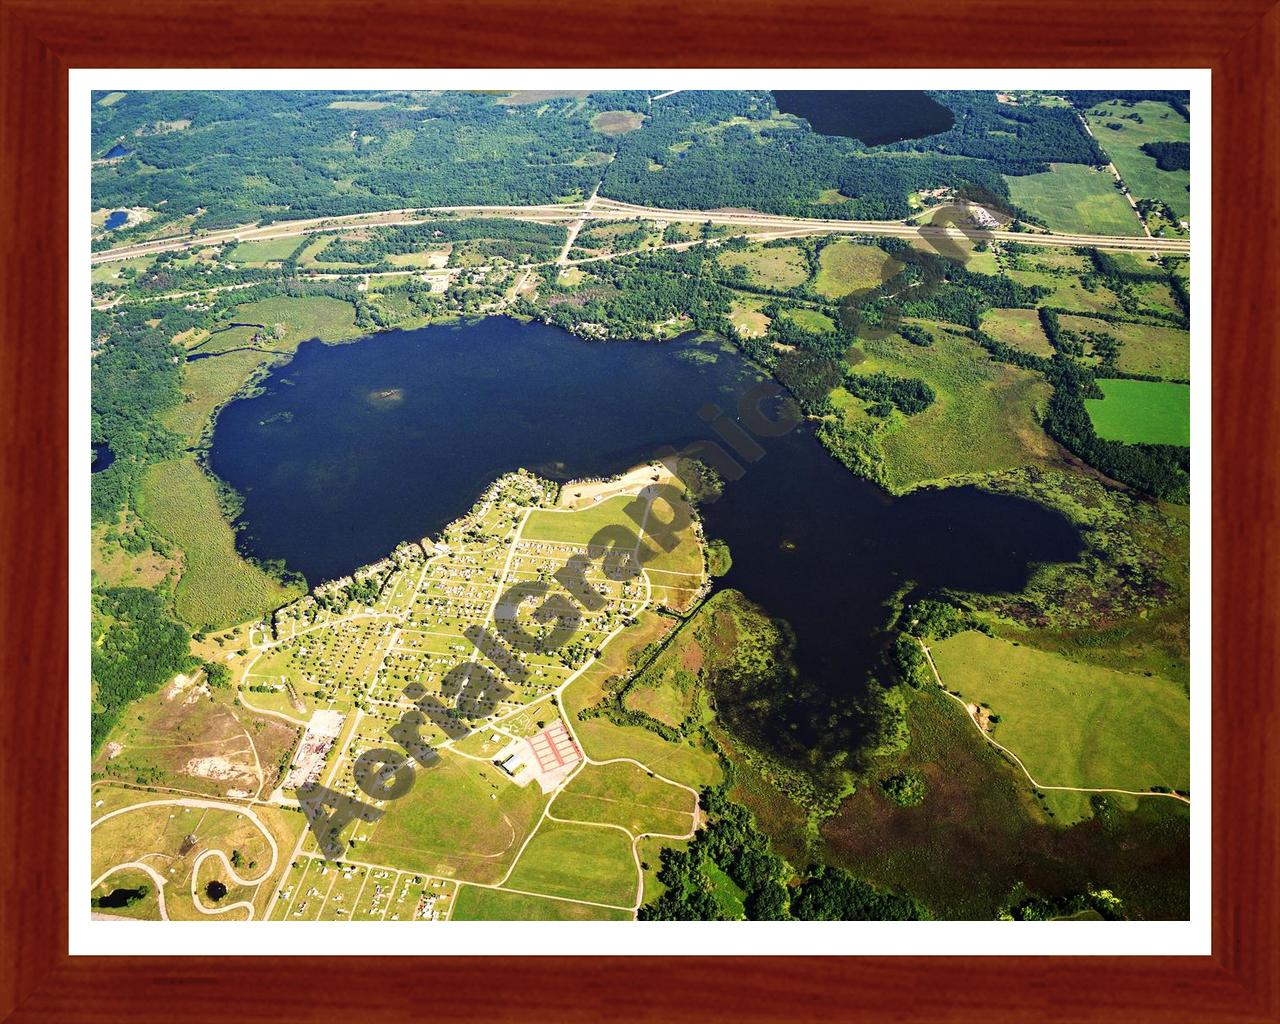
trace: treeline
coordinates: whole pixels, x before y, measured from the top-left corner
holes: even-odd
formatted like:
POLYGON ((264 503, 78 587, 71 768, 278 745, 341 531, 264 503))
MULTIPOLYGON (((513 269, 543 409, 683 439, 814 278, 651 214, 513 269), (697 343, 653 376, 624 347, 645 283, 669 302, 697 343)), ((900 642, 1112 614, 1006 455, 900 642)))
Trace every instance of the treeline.
POLYGON ((785 860, 776 854, 749 811, 726 798, 724 785, 703 791, 702 805, 710 820, 684 850, 663 848, 657 878, 666 887, 661 896, 640 908, 640 920, 736 920, 712 877, 718 868, 742 893, 742 916, 749 920, 918 920, 928 915, 911 898, 882 890, 838 868, 822 865, 814 867, 793 885, 787 884, 793 873, 785 860))
POLYGON ((336 237, 316 254, 317 262, 379 265, 390 255, 417 252, 434 245, 484 239, 486 251, 514 263, 555 259, 566 237, 566 229, 562 226, 496 218, 435 219, 394 229, 373 231, 365 241, 336 237))
POLYGON ((189 652, 189 633, 170 616, 161 595, 145 588, 123 587, 99 591, 94 594, 95 622, 106 624, 93 646, 91 670, 94 687, 91 733, 92 749, 97 750, 129 703, 155 691, 175 674, 195 668, 200 663, 189 652))
POLYGON ((1190 147, 1189 142, 1181 141, 1157 141, 1143 143, 1141 149, 1156 160, 1159 168, 1167 171, 1190 170, 1190 147))
POLYGON ((1066 98, 1079 110, 1088 110, 1102 103, 1115 100, 1126 106, 1132 106, 1142 101, 1166 102, 1187 121, 1190 122, 1190 95, 1188 90, 1147 90, 1143 91, 1123 90, 1073 90, 1065 93, 1066 98))

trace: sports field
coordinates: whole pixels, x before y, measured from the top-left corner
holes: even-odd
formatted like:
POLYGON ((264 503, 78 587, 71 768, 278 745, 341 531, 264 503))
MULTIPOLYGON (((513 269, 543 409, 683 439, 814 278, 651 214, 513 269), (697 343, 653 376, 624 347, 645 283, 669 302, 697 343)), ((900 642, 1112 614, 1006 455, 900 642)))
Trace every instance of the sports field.
POLYGON ((1121 379, 1104 379, 1097 382, 1105 395, 1104 399, 1086 399, 1085 404, 1096 433, 1103 439, 1132 443, 1162 444, 1186 446, 1190 445, 1190 388, 1184 384, 1121 379))
MULTIPOLYGON (((1181 685, 1159 677, 1134 674, 1073 662, 1059 655, 968 631, 936 643, 931 650, 944 685, 970 703, 985 704, 998 719, 992 738, 1016 754, 1034 778, 1043 785, 1143 791, 1157 785, 1186 792, 1190 780, 1189 729, 1191 705, 1181 685)), ((1056 809, 1073 803, 1078 814, 1087 813, 1087 798, 1057 800, 1056 809)))
POLYGON ((1013 203, 1045 222, 1051 230, 1069 233, 1139 235, 1143 233, 1136 213, 1117 188, 1114 177, 1107 171, 1076 164, 1050 164, 1051 171, 1025 176, 1004 176, 1013 203))

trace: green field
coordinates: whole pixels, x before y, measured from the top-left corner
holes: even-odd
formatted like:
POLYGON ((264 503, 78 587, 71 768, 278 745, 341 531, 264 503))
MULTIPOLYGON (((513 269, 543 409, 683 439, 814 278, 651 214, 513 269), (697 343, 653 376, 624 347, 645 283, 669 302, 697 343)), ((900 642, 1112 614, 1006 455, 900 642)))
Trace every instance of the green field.
POLYGON ((782 316, 808 331, 821 334, 830 333, 835 330, 835 324, 833 320, 822 312, 805 307, 791 307, 783 311, 782 316))
POLYGON ((1081 316, 1062 315, 1059 324, 1068 330, 1101 332, 1114 335, 1122 344, 1117 362, 1119 369, 1128 373, 1151 375, 1172 379, 1187 380, 1190 376, 1190 338, 1187 329, 1136 323, 1105 322, 1081 316))
POLYGON ((286 587, 244 559, 236 551, 234 533, 223 517, 213 483, 189 455, 177 460, 151 465, 143 475, 139 487, 137 512, 147 526, 182 549, 184 567, 175 595, 175 611, 187 622, 198 627, 217 628, 258 618, 301 594, 301 588, 286 587))
POLYGON ((934 390, 936 399, 926 410, 909 417, 895 412, 875 439, 884 457, 885 485, 896 492, 955 475, 992 471, 1041 462, 1053 456, 1054 447, 1037 421, 1034 410, 1049 399, 1050 387, 1038 374, 990 360, 985 352, 969 339, 950 334, 940 325, 927 322, 923 325, 935 335, 935 344, 924 349, 895 337, 865 342, 866 360, 858 364, 858 372, 884 371, 895 376, 924 379, 934 390))
POLYGON ((1170 206, 1178 217, 1185 219, 1189 214, 1189 170, 1167 171, 1160 169, 1155 159, 1140 149, 1144 143, 1190 141, 1190 124, 1165 102, 1142 101, 1129 106, 1117 101, 1109 101, 1089 110, 1086 117, 1098 142, 1112 159, 1135 198, 1161 199, 1170 206), (1128 119, 1130 113, 1143 118, 1141 123, 1128 119), (1111 124, 1120 125, 1119 129, 1109 128, 1111 124))
POLYGON ((555 798, 550 811, 556 818, 587 822, 619 825, 634 835, 645 833, 681 836, 692 831, 695 796, 688 791, 651 776, 641 768, 626 761, 601 765, 587 764, 555 798))
MULTIPOLYGON (((944 685, 970 703, 985 703, 999 718, 993 737, 1018 756, 1032 776, 1043 785, 1143 791, 1157 785, 1185 792, 1190 786, 1189 700, 1182 686, 1159 677, 1131 674, 1073 662, 1058 655, 968 631, 934 644, 933 655, 944 685)), ((1060 820, 1088 814, 1087 794, 1045 793, 1060 820)))
POLYGON ((1139 235, 1143 232, 1136 213, 1118 189, 1110 172, 1076 164, 1051 164, 1051 171, 1025 176, 1004 176, 1013 203, 1044 222, 1052 230, 1067 233, 1139 235))
POLYGON ((768 248, 759 245, 741 250, 721 251, 717 258, 721 267, 728 271, 740 265, 745 268, 747 282, 754 285, 784 290, 798 286, 809 278, 809 264, 802 250, 794 246, 783 246, 768 248))
POLYGON ((1040 356, 1051 357, 1054 351, 1043 331, 1037 309, 992 309, 982 315, 981 327, 984 332, 999 341, 1025 352, 1040 356))
POLYGON ((1085 404, 1096 432, 1101 438, 1129 443, 1164 444, 1186 446, 1190 445, 1190 388, 1183 384, 1117 379, 1104 379, 1097 382, 1105 395, 1104 399, 1086 399, 1085 404))
POLYGON ((285 329, 283 347, 292 348, 302 341, 317 338, 327 341, 334 341, 357 337, 366 332, 355 326, 355 310, 350 302, 324 295, 299 296, 278 296, 240 305, 235 310, 234 319, 243 322, 267 324, 268 328, 280 323, 285 329))
POLYGON ((297 236, 246 241, 239 243, 226 258, 231 262, 235 263, 260 266, 268 262, 284 261, 303 244, 304 239, 297 236))
POLYGON ((882 249, 876 246, 860 244, 846 239, 839 239, 825 246, 819 255, 819 270, 813 285, 815 291, 828 298, 839 299, 855 291, 870 290, 900 272, 902 265, 882 249))
POLYGON ((560 542, 586 545, 600 529, 609 526, 623 526, 638 536, 639 524, 624 511, 629 505, 637 500, 634 496, 621 495, 579 510, 568 511, 535 509, 529 515, 521 535, 523 540, 560 542))
POLYGON ((499 881, 542 811, 543 797, 536 785, 521 787, 512 784, 498 768, 445 753, 434 767, 416 772, 414 786, 407 795, 387 805, 385 816, 372 827, 368 841, 358 844, 352 855, 359 859, 442 876, 491 883, 499 881))
POLYGON ((639 874, 632 855, 631 842, 626 833, 615 828, 545 821, 525 848, 506 884, 510 888, 626 908, 632 907, 636 899, 639 874))
POLYGON ((632 913, 627 910, 609 908, 501 890, 462 885, 459 890, 450 919, 457 921, 526 921, 632 920, 632 913))

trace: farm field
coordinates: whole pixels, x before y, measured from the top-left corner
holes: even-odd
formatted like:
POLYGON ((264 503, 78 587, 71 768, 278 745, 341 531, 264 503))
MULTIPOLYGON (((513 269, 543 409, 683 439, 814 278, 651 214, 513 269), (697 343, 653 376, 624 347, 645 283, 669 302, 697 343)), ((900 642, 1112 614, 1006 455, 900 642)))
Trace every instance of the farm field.
POLYGON ((1097 105, 1085 114, 1098 142, 1111 158, 1135 197, 1163 200, 1182 220, 1189 216, 1189 170, 1160 170, 1156 160, 1141 149, 1143 143, 1189 141, 1191 125, 1165 102, 1149 101, 1126 103, 1116 100, 1097 105), (1141 118, 1141 122, 1131 119, 1131 114, 1141 118))
MULTIPOLYGON (((986 705, 999 719, 992 736, 1018 756, 1035 779, 1046 786, 1071 786, 1144 791, 1156 785, 1185 792, 1190 783, 1189 702, 1182 686, 1167 680, 1074 663, 1060 656, 969 631, 933 644, 933 655, 944 685, 972 704, 986 705)), ((1060 820, 1073 820, 1088 813, 1088 794, 1046 792, 1046 799, 1060 820)))
POLYGON ((1104 379, 1097 382, 1105 395, 1104 399, 1085 399, 1085 404, 1098 436, 1105 439, 1130 443, 1163 444, 1186 446, 1190 443, 1190 388, 1185 384, 1118 379, 1104 379))
POLYGON ((1136 213, 1118 189, 1110 172, 1076 164, 1051 164, 1051 171, 1024 176, 1004 175, 1013 203, 1044 222, 1051 230, 1066 233, 1141 235, 1143 231, 1136 213))

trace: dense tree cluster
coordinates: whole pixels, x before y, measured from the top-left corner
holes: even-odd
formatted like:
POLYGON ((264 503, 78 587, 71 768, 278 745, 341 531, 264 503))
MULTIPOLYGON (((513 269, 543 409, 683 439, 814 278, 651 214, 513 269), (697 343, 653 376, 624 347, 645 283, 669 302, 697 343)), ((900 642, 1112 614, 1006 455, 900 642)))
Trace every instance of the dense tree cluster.
POLYGON ((851 370, 844 375, 844 387, 854 396, 871 403, 870 411, 875 415, 887 415, 890 408, 896 408, 908 416, 924 411, 936 398, 932 388, 922 380, 911 378, 899 378, 883 372, 864 374, 851 370))
POLYGON ((922 908, 910 897, 881 890, 839 868, 823 865, 799 886, 791 900, 792 917, 801 920, 854 921, 887 920, 919 920, 927 916, 922 908))
POLYGON ((1157 141, 1144 143, 1141 149, 1156 160, 1159 168, 1167 171, 1190 170, 1190 144, 1185 141, 1157 141))
POLYGON ((171 617, 160 594, 144 588, 111 588, 95 592, 95 629, 101 628, 93 647, 91 668, 94 690, 91 731, 92 747, 96 752, 129 703, 156 690, 176 673, 186 671, 200 663, 188 653, 189 633, 171 617))

